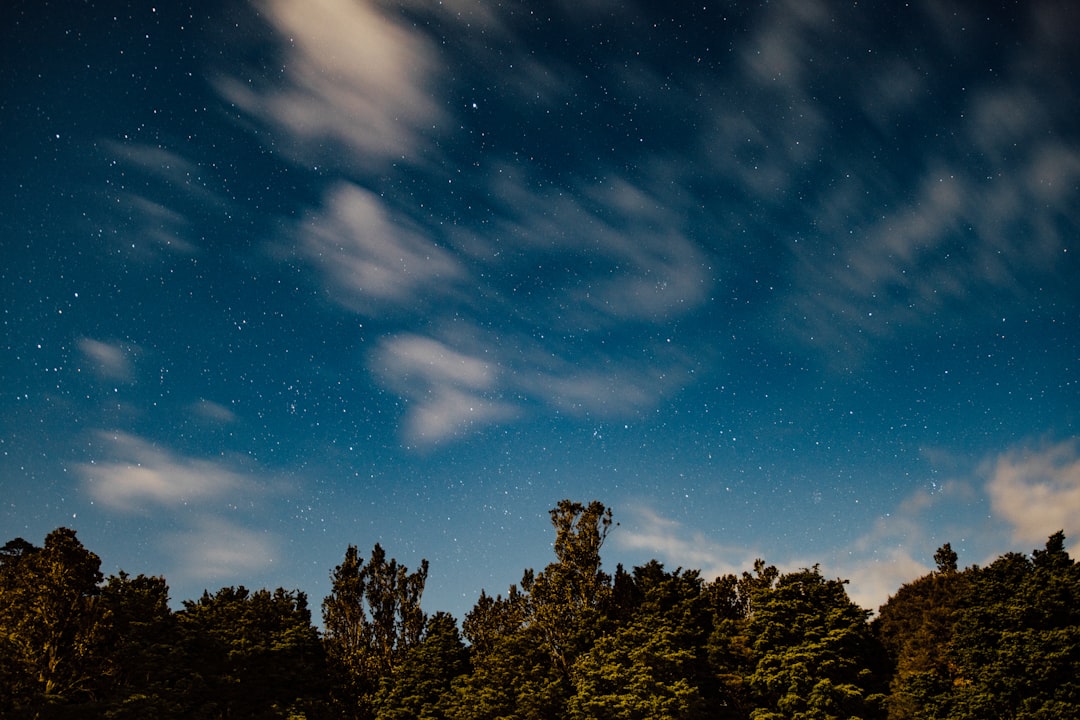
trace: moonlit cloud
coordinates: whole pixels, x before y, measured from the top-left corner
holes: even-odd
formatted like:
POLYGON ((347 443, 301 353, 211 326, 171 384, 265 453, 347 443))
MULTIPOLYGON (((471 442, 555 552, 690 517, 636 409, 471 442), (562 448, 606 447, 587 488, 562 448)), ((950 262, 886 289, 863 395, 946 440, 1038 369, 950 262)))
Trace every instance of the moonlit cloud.
POLYGON ((362 314, 369 314, 381 309, 404 307, 409 313, 416 313, 422 298, 445 294, 452 284, 464 275, 464 269, 451 254, 428 239, 419 228, 402 216, 392 216, 375 195, 352 184, 342 183, 329 192, 323 208, 312 214, 297 231, 304 256, 325 274, 330 295, 339 303, 362 314))
POLYGON ((707 580, 731 573, 738 575, 752 568, 756 556, 752 550, 722 545, 710 539, 706 534, 683 526, 680 522, 667 518, 644 506, 640 505, 628 508, 633 519, 621 522, 620 532, 615 537, 621 549, 639 552, 644 556, 654 557, 668 566, 701 570, 702 577, 707 580))
POLYGON ((93 364, 94 371, 104 378, 122 381, 130 381, 132 376, 132 365, 127 352, 123 346, 84 337, 78 340, 77 345, 83 356, 93 364))
POLYGON ((190 410, 197 416, 203 419, 221 423, 231 423, 236 421, 236 414, 226 406, 206 399, 201 399, 190 406, 190 410))
POLYGON ((381 166, 396 158, 413 155, 427 146, 426 133, 442 120, 442 112, 432 93, 438 63, 432 47, 424 37, 390 16, 371 0, 314 0, 300 4, 286 0, 269 0, 260 5, 278 34, 284 55, 285 81, 280 87, 253 88, 235 76, 219 81, 222 94, 268 125, 285 132, 284 149, 298 158, 369 168, 381 166))
POLYGON ((76 467, 86 493, 107 512, 120 519, 133 517, 168 518, 167 522, 159 522, 141 526, 131 538, 132 542, 157 544, 172 559, 173 567, 160 569, 179 581, 225 579, 232 581, 268 567, 277 555, 280 540, 273 531, 250 529, 260 523, 261 507, 279 490, 266 480, 255 477, 250 470, 221 458, 209 459, 182 455, 137 435, 116 431, 100 431, 96 437, 106 459, 80 463, 76 467))
POLYGON ((258 494, 257 485, 245 474, 221 462, 178 456, 136 435, 118 431, 98 433, 98 438, 112 459, 78 464, 78 469, 84 480, 87 491, 97 501, 112 509, 127 512, 146 512, 192 505, 205 505, 212 501, 237 502, 248 495, 258 494))
POLYGON ((988 466, 989 478, 987 489, 994 512, 1010 524, 1013 541, 1032 544, 1036 548, 1057 530, 1064 530, 1071 546, 1076 547, 1080 528, 1080 442, 1074 439, 1039 448, 1011 450, 1001 455, 988 466))
POLYGON ((373 358, 373 371, 387 385, 404 395, 410 402, 405 421, 405 433, 408 440, 423 445, 434 444, 516 415, 518 410, 497 398, 501 390, 497 368, 492 361, 475 354, 469 354, 433 338, 410 334, 388 337, 373 358))
POLYGON ((173 558, 176 567, 170 577, 182 581, 218 581, 237 585, 242 578, 269 569, 280 556, 280 542, 276 535, 265 530, 247 528, 225 516, 200 516, 190 529, 164 534, 161 543, 167 554, 173 558))

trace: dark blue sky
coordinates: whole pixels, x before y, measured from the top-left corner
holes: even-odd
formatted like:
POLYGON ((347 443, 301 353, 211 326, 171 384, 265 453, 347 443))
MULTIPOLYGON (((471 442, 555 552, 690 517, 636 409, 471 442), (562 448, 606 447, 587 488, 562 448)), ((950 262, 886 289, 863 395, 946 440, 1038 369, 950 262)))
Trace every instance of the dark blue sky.
POLYGON ((552 558, 547 510, 563 497, 606 502, 620 524, 604 549, 607 565, 660 561, 715 573, 746 570, 756 556, 789 569, 818 562, 868 608, 931 567, 934 549, 950 541, 965 565, 1040 546, 1058 528, 1080 537, 1080 63, 1073 2, 856 4, 819 2, 702 3, 673 10, 670 3, 282 0, 204 8, 18 2, 5 6, 0 40, 2 417, 0 428, 0 535, 38 542, 57 525, 73 526, 109 570, 165 574, 177 601, 226 584, 297 587, 319 600, 350 542, 366 553, 376 541, 409 567, 432 561, 425 608, 464 614, 483 588, 494 594, 552 558))

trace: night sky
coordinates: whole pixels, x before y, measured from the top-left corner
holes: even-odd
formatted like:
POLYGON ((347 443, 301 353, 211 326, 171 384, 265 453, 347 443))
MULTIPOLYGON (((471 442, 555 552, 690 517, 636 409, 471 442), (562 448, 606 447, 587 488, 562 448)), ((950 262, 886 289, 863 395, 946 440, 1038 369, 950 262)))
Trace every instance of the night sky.
POLYGON ((493 595, 554 559, 548 510, 563 498, 603 501, 619 521, 602 552, 607 570, 656 560, 715 574, 748 569, 757 556, 788 570, 819 563, 825 576, 849 578, 852 598, 873 610, 903 583, 932 570, 934 549, 950 541, 963 566, 1038 547, 1061 528, 1075 554, 1080 527, 1080 7, 1076 2, 726 2, 335 0, 133 4, 9 0, 0 11, 0 542, 20 536, 38 545, 57 526, 74 527, 106 571, 165 575, 175 603, 225 585, 301 588, 318 604, 349 543, 366 556, 376 541, 410 569, 431 560, 424 609, 464 615, 484 588, 493 595))

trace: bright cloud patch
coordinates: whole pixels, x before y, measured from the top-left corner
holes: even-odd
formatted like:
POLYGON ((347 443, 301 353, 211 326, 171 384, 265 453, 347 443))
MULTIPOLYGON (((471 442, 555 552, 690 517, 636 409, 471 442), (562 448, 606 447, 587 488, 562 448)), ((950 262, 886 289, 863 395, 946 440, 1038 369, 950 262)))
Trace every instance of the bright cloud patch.
POLYGON ((423 143, 419 128, 439 119, 441 112, 427 87, 437 62, 427 42, 419 35, 387 16, 370 0, 315 0, 298 4, 289 0, 272 0, 264 5, 267 17, 284 40, 286 79, 285 87, 253 90, 238 78, 221 82, 222 94, 269 125, 285 129, 294 144, 292 151, 310 158, 312 154, 340 160, 340 153, 327 154, 326 141, 336 150, 344 149, 346 158, 361 166, 373 166, 411 153, 423 143))
POLYGON ((513 407, 494 398, 492 394, 498 390, 497 368, 479 355, 464 352, 436 339, 412 334, 403 334, 385 340, 374 361, 374 370, 381 379, 409 399, 412 405, 406 419, 406 435, 411 441, 426 444, 436 443, 470 429, 513 416, 516 412, 513 407))
POLYGON ((1080 453, 1076 439, 1036 450, 1029 451, 1015 450, 998 457, 990 470, 990 479, 987 486, 994 512, 1011 524, 1014 541, 1032 543, 1036 546, 1057 530, 1064 530, 1067 537, 1075 541, 1080 529, 1080 453))
POLYGON ((209 516, 198 519, 190 529, 166 535, 162 543, 176 563, 176 575, 183 579, 194 578, 235 582, 237 578, 254 573, 271 565, 278 551, 278 540, 274 535, 265 531, 246 528, 228 518, 209 516))
POLYGON ((303 254, 325 273, 333 299, 349 309, 368 314, 381 307, 403 305, 413 312, 419 296, 436 292, 463 274, 463 270, 453 256, 427 239, 403 217, 393 217, 375 195, 352 184, 342 183, 329 193, 323 208, 311 216, 300 232, 303 254))
POLYGON ((85 478, 88 491, 95 500, 113 509, 125 511, 146 511, 159 507, 174 508, 243 494, 253 490, 254 484, 244 475, 217 462, 174 455, 137 436, 121 432, 99 434, 99 438, 107 444, 110 453, 115 459, 102 462, 83 463, 78 466, 80 474, 85 478))
POLYGON ((130 360, 122 346, 84 337, 78 340, 78 347, 83 356, 93 364, 95 372, 105 378, 125 381, 130 379, 132 369, 130 360))
POLYGON ((647 507, 640 506, 629 509, 634 519, 624 524, 623 529, 616 535, 617 541, 623 549, 639 551, 656 558, 671 566, 702 570, 702 577, 707 580, 730 573, 738 574, 753 567, 754 556, 752 551, 742 548, 723 546, 707 538, 703 533, 687 531, 680 522, 664 517, 647 507))

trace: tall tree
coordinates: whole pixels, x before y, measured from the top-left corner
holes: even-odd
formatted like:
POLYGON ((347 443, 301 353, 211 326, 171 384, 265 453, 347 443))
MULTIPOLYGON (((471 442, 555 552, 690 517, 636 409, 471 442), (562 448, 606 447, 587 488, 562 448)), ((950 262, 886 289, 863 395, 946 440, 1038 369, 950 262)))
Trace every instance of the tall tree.
POLYGON ((80 543, 74 530, 59 527, 47 536, 41 550, 20 539, 8 542, 0 553, 0 635, 5 658, 0 664, 0 673, 7 675, 17 694, 17 699, 7 701, 21 709, 11 709, 15 717, 20 711, 36 715, 60 712, 61 706, 90 702, 95 699, 106 619, 98 597, 102 578, 99 558, 80 543))
POLYGON ((381 680, 390 677, 399 659, 420 640, 426 619, 421 607, 421 600, 428 573, 428 561, 422 560, 420 569, 412 573, 393 559, 388 560, 382 547, 376 543, 368 563, 360 557, 356 546, 348 546, 344 561, 333 570, 331 593, 323 600, 324 640, 332 676, 337 711, 347 718, 368 718, 372 716, 372 700, 381 680))
POLYGON ((252 592, 241 586, 223 588, 215 593, 205 592, 198 601, 183 601, 184 609, 177 615, 184 652, 189 664, 186 685, 191 689, 186 699, 186 717, 231 718, 284 718, 316 714, 325 688, 322 681, 325 675, 321 643, 313 625, 305 593, 278 588, 273 592, 264 589, 252 592))
POLYGON ((596 719, 627 720, 642 718, 676 720, 710 716, 709 703, 715 693, 706 655, 706 641, 712 629, 712 616, 702 582, 697 571, 666 571, 656 560, 635 569, 628 587, 626 573, 616 572, 623 603, 629 600, 634 604, 617 615, 628 618, 598 640, 576 660, 570 672, 576 691, 568 702, 568 717, 578 720, 596 719))
POLYGON ((749 682, 759 705, 750 715, 755 720, 826 720, 830 718, 880 718, 884 695, 878 691, 882 680, 873 672, 880 653, 867 625, 868 612, 849 601, 842 580, 825 580, 816 567, 779 576, 774 587, 759 590, 753 595, 749 629, 755 666, 749 682))
POLYGON ((543 645, 550 655, 557 670, 566 676, 577 654, 590 645, 597 635, 601 607, 611 593, 611 577, 601 569, 600 552, 612 523, 612 511, 596 500, 587 505, 563 499, 550 513, 556 536, 554 545, 556 561, 537 574, 527 570, 521 584, 529 599, 529 621, 541 634, 543 645))
POLYGON ((184 662, 179 654, 179 640, 176 619, 168 605, 169 595, 168 585, 163 577, 131 576, 121 572, 109 577, 101 592, 101 601, 110 619, 106 640, 107 656, 100 669, 102 684, 105 690, 105 715, 112 719, 153 717, 158 718, 180 717, 184 662))
POLYGON ((952 720, 965 720, 1005 718, 1031 720, 1046 718, 1074 717, 1080 704, 1080 568, 1064 549, 1064 534, 1059 532, 1051 536, 1042 550, 1036 550, 1030 559, 1017 553, 1006 554, 973 577, 970 602, 959 612, 948 656, 952 676, 950 701, 941 715, 952 720))
POLYGON ((422 640, 407 651, 390 677, 383 680, 375 696, 374 703, 376 720, 442 720, 447 717, 445 710, 445 696, 449 693, 452 681, 467 674, 469 666, 468 650, 462 641, 455 619, 447 613, 438 612, 428 620, 422 640))
POLYGON ((959 613, 970 601, 970 581, 978 569, 956 571, 956 555, 946 543, 935 555, 938 570, 900 587, 881 608, 873 624, 873 630, 885 649, 891 668, 890 690, 887 702, 889 720, 897 720, 936 717, 943 714, 953 691, 953 679, 947 654, 959 613))

